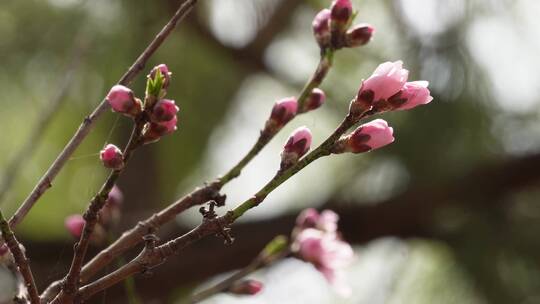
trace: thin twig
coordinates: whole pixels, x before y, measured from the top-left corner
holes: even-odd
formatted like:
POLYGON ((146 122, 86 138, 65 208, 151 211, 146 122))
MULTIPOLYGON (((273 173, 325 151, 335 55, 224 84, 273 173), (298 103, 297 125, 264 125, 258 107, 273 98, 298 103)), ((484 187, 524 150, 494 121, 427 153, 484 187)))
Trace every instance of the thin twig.
POLYGON ((10 227, 3 214, 0 209, 0 230, 1 230, 3 239, 6 241, 7 245, 24 280, 30 300, 30 303, 35 304, 39 304, 40 300, 36 285, 35 284, 32 272, 27 258, 16 237, 10 227))
MULTIPOLYGON (((261 132, 260 136, 246 155, 224 175, 218 178, 213 182, 196 189, 187 195, 181 198, 163 210, 138 223, 135 227, 123 233, 115 242, 99 253, 89 262, 84 266, 81 275, 81 282, 87 282, 100 270, 114 260, 114 259, 143 241, 143 236, 150 233, 154 233, 163 225, 174 219, 177 215, 194 206, 203 204, 208 201, 213 200, 220 202, 225 199, 219 193, 222 187, 229 182, 240 175, 242 170, 270 141, 276 135, 263 132, 261 132)), ((303 103, 307 98, 312 89, 320 85, 331 66, 331 58, 323 56, 318 65, 314 74, 306 84, 298 99, 299 104, 303 103)))
POLYGON ((172 255, 177 254, 183 249, 193 243, 209 235, 223 235, 228 232, 223 231, 232 224, 250 209, 258 205, 274 190, 280 185, 313 162, 319 158, 331 154, 331 150, 336 141, 349 129, 361 119, 368 115, 365 115, 355 118, 349 114, 329 137, 324 142, 294 165, 286 170, 278 172, 265 186, 249 199, 239 205, 224 215, 220 217, 209 219, 205 218, 201 224, 187 233, 179 237, 159 246, 155 246, 155 242, 147 244, 144 250, 135 258, 127 264, 113 272, 79 289, 78 300, 85 300, 94 294, 110 287, 130 276, 140 272, 145 272, 164 263, 172 255))
MULTIPOLYGON (((104 98, 90 115, 85 118, 74 135, 55 160, 19 208, 11 218, 9 223, 12 228, 22 221, 22 220, 43 194, 46 191, 51 187, 54 179, 77 148, 89 133, 102 113, 109 108, 108 102, 104 98)), ((186 0, 179 8, 174 15, 147 47, 128 70, 117 83, 124 85, 129 85, 132 80, 144 69, 146 63, 167 38, 176 26, 191 10, 197 2, 197 0, 186 0)))
POLYGON ((102 186, 100 190, 93 198, 84 214, 85 224, 80 239, 76 244, 74 248, 74 256, 69 271, 64 280, 62 290, 57 298, 51 303, 72 303, 78 288, 81 269, 83 264, 93 231, 98 220, 98 214, 105 204, 111 190, 122 173, 135 149, 142 144, 141 133, 147 121, 144 114, 139 117, 135 120, 135 124, 130 138, 123 152, 123 156, 124 166, 120 169, 112 171, 102 186))
POLYGON ((265 256, 259 255, 248 265, 227 278, 208 288, 203 290, 196 294, 191 297, 191 303, 197 303, 202 301, 218 293, 227 291, 234 283, 260 269, 266 267, 283 258, 290 254, 290 250, 284 250, 271 256, 265 256))
MULTIPOLYGON (((100 252, 82 268, 80 275, 80 281, 85 284, 98 272, 128 250, 141 243, 145 235, 156 232, 161 226, 175 219, 177 215, 194 206, 203 204, 211 200, 217 201, 220 205, 226 198, 218 193, 224 185, 240 175, 242 170, 271 140, 278 133, 269 133, 262 131, 259 137, 247 154, 235 165, 222 176, 215 179, 215 181, 207 184, 194 190, 159 212, 154 214, 148 218, 139 222, 132 228, 126 231, 114 242, 100 252)), ((332 53, 328 52, 323 54, 314 72, 300 93, 298 100, 299 105, 304 103, 312 89, 320 85, 326 76, 332 65, 332 53)), ((42 298, 50 299, 58 293, 60 285, 57 280, 51 284, 43 293, 42 298)))
POLYGON ((71 61, 65 69, 63 73, 63 77, 56 93, 41 111, 36 124, 27 140, 7 165, 0 179, 0 202, 1 204, 6 194, 15 180, 24 161, 29 159, 38 146, 37 143, 40 142, 48 126, 52 119, 64 102, 71 86, 75 73, 79 66, 82 58, 89 45, 84 35, 75 45, 72 52, 71 61))

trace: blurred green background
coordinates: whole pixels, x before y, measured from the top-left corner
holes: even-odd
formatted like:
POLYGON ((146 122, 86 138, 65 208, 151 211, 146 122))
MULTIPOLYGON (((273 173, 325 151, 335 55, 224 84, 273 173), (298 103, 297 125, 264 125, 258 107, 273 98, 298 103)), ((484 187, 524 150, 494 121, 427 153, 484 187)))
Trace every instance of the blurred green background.
MULTIPOLYGON (((217 239, 206 239, 149 278, 137 277, 137 291, 146 303, 174 303, 200 282, 213 275, 247 264, 273 235, 290 231, 295 213, 308 206, 334 208, 342 217, 344 237, 355 244, 359 256, 348 274, 355 291, 351 300, 340 299, 331 293, 316 271, 299 262, 288 261, 258 275, 268 280, 266 292, 256 298, 242 299, 221 296, 208 302, 291 303, 540 303, 540 249, 537 232, 540 227, 540 130, 538 105, 540 101, 540 2, 532 0, 394 0, 354 0, 358 22, 369 22, 377 28, 374 40, 365 47, 337 52, 334 67, 322 87, 329 97, 322 109, 300 117, 287 126, 236 180, 225 186, 229 207, 249 197, 271 177, 279 165, 279 152, 290 131, 304 124, 313 131, 316 144, 326 137, 343 116, 360 83, 383 61, 403 60, 412 80, 428 79, 435 100, 430 104, 410 111, 384 114, 395 130, 396 142, 389 147, 363 155, 341 155, 317 162, 270 195, 266 202, 243 219, 235 234, 237 243, 225 249, 217 239)), ((132 85, 138 95, 144 94, 144 74, 155 64, 166 63, 174 74, 169 94, 180 107, 178 132, 138 151, 118 184, 126 196, 122 221, 114 233, 119 233, 198 185, 226 171, 250 148, 276 99, 297 94, 316 66, 319 51, 311 35, 312 16, 331 1, 285 0, 202 0, 147 64, 147 69, 132 85)), ((1 98, 0 169, 15 158, 60 89, 67 73, 72 73, 67 94, 16 176, 4 176, 15 181, 0 206, 10 217, 65 144, 86 114, 90 113, 177 8, 179 1, 106 0, 4 0, 0 6, 0 82, 1 98)), ((130 120, 107 111, 59 175, 52 186, 17 230, 35 267, 40 289, 66 271, 73 243, 62 223, 67 214, 81 213, 108 173, 99 163, 98 152, 106 143, 125 144, 130 131, 130 120)), ((195 210, 182 216, 161 235, 165 240, 196 224, 200 219, 195 210)), ((125 303, 122 286, 96 297, 96 303, 125 303)))

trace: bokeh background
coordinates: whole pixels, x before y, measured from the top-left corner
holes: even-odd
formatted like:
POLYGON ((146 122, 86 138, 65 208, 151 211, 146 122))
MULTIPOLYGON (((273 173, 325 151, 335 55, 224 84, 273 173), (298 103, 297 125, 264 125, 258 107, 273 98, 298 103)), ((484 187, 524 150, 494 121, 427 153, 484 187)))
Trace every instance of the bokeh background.
MULTIPOLYGON (((340 50, 330 75, 322 86, 330 98, 321 110, 299 117, 286 127, 237 179, 225 187, 229 207, 249 197, 271 177, 279 165, 279 153, 289 131, 304 124, 313 130, 316 144, 326 137, 342 118, 360 83, 381 62, 402 59, 414 79, 429 80, 434 102, 411 111, 384 114, 394 128, 397 141, 389 147, 363 155, 341 155, 316 162, 270 195, 265 203, 248 214, 234 230, 236 243, 226 248, 218 238, 205 239, 154 271, 153 277, 136 277, 136 291, 145 303, 181 303, 187 294, 209 278, 246 265, 273 235, 290 232, 296 214, 304 207, 331 208, 340 214, 342 235, 355 246, 357 257, 347 274, 354 293, 348 300, 336 296, 313 266, 291 259, 256 274, 267 286, 262 294, 248 299, 221 294, 207 303, 540 303, 540 126, 539 120, 540 86, 540 2, 533 0, 354 0, 358 22, 369 22, 377 28, 374 40, 364 48, 340 50)), ((180 105, 179 131, 139 150, 119 184, 125 195, 122 221, 112 234, 118 234, 201 183, 223 173, 244 154, 256 138, 276 98, 297 94, 317 64, 319 51, 311 33, 311 21, 318 10, 329 5, 330 1, 302 0, 203 0, 152 58, 148 66, 165 62, 175 74, 168 94, 180 105)), ((176 9, 180 1, 107 0, 3 0, 0 6, 0 169, 24 152, 23 165, 13 174, 0 176, 14 180, 0 207, 10 216, 73 133, 83 118, 92 110, 176 9), (34 141, 30 151, 20 149, 37 128, 44 131, 43 138, 34 141), (50 122, 42 124, 40 120, 51 112, 50 122), (65 90, 64 98, 54 97, 65 90)), ((109 141, 123 146, 130 132, 130 120, 108 112, 61 172, 52 187, 16 231, 26 246, 40 289, 66 272, 74 243, 62 225, 66 214, 81 213, 108 173, 99 163, 98 152, 109 141)), ((183 215, 159 234, 164 239, 181 234, 201 220, 196 210, 183 215)), ((127 303, 122 285, 96 296, 92 303, 127 303)), ((11 281, 5 272, 0 272, 1 296, 9 293, 11 281)), ((133 89, 141 95, 144 90, 144 76, 134 81, 133 89)))

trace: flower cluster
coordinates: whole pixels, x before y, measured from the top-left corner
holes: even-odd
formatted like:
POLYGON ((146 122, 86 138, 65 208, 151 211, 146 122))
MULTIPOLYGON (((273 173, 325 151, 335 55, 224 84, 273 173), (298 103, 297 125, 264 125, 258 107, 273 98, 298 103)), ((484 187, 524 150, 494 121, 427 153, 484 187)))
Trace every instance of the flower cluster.
POLYGON ((377 113, 393 110, 407 110, 431 102, 433 98, 430 94, 427 81, 419 81, 407 82, 409 71, 403 68, 403 61, 397 61, 395 62, 387 62, 380 64, 370 77, 362 83, 361 87, 355 99, 351 105, 351 114, 358 115, 363 113, 368 110, 372 110, 377 113))
POLYGON ((330 48, 337 49, 344 47, 356 47, 364 45, 370 41, 374 33, 374 28, 368 24, 360 24, 350 27, 354 17, 351 0, 334 0, 329 9, 323 9, 317 14, 312 23, 312 27, 315 38, 317 42, 322 49, 330 48))
POLYGON ((326 210, 319 213, 314 209, 305 209, 298 217, 295 228, 293 232, 293 239, 292 250, 303 260, 313 264, 324 276, 337 292, 343 295, 348 295, 350 290, 344 279, 344 270, 352 261, 354 257, 353 251, 350 245, 342 240, 337 229, 338 215, 332 211, 326 210))
POLYGON ((140 99, 136 98, 132 90, 122 85, 116 85, 112 87, 106 98, 113 111, 135 118, 140 118, 143 113, 144 118, 148 120, 143 131, 143 142, 148 143, 157 141, 163 136, 174 132, 177 128, 177 114, 179 109, 174 100, 164 98, 167 93, 167 89, 170 84, 172 74, 169 71, 168 67, 164 64, 160 64, 152 69, 148 77, 145 100, 143 104, 140 99))

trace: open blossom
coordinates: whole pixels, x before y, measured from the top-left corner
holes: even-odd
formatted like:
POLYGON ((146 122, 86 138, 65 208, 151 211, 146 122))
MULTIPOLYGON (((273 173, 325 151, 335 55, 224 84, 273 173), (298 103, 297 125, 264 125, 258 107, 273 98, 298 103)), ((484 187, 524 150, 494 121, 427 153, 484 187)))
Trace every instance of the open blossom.
POLYGON ((303 126, 298 128, 292 132, 283 149, 282 155, 282 166, 286 167, 293 164, 309 150, 311 145, 312 140, 312 136, 311 132, 307 127, 303 126))
POLYGON ((329 9, 323 9, 316 15, 312 23, 312 27, 314 36, 319 46, 323 48, 328 46, 330 43, 331 34, 330 31, 330 17, 331 13, 329 9))
POLYGON ((262 291, 263 287, 264 287, 262 283, 259 281, 251 279, 246 279, 248 280, 244 280, 237 282, 236 282, 230 287, 228 291, 235 294, 242 295, 253 295, 257 294, 262 291))
POLYGON ((142 106, 140 101, 136 99, 132 90, 122 85, 116 85, 111 88, 106 98, 107 101, 110 105, 113 111, 124 114, 130 116, 134 116, 138 114, 142 111, 142 106))
POLYGON ((166 64, 159 64, 153 68, 148 76, 150 78, 154 79, 155 76, 158 70, 160 71, 162 76, 163 76, 164 80, 163 84, 163 88, 167 88, 169 85, 172 73, 169 70, 166 64))
POLYGON ((152 121, 157 122, 171 121, 176 115, 179 109, 175 104, 175 100, 166 99, 162 99, 157 102, 154 106, 152 110, 151 117, 152 121))
POLYGON ((372 100, 364 100, 362 101, 371 103, 382 99, 386 100, 401 90, 407 81, 409 71, 405 69, 404 70, 402 61, 397 61, 395 62, 386 62, 378 66, 372 75, 368 79, 364 81, 358 95, 359 98, 369 98, 372 100))
POLYGON ((329 232, 333 232, 337 231, 337 224, 339 217, 336 213, 330 210, 323 210, 320 214, 315 208, 309 208, 302 211, 297 218, 296 222, 296 226, 302 229, 309 228, 315 228, 320 230, 329 232))
POLYGON ((345 43, 347 47, 356 47, 364 45, 370 41, 374 33, 375 29, 371 25, 367 24, 361 24, 354 26, 354 28, 348 30, 345 37, 345 43))
POLYGON ((105 148, 100 151, 100 158, 104 166, 107 168, 118 170, 122 168, 123 168, 124 164, 123 160, 123 156, 122 152, 119 148, 112 144, 107 144, 105 148))
POLYGON ((429 83, 425 81, 406 82, 401 91, 389 99, 389 102, 395 106, 397 110, 406 110, 411 109, 417 106, 426 104, 432 101, 433 99, 428 88, 429 83))
POLYGON ((277 101, 273 106, 269 121, 268 120, 267 126, 279 129, 285 125, 288 122, 295 116, 297 112, 298 106, 296 98, 292 97, 288 97, 277 101))
POLYGON ((352 262, 354 255, 353 251, 350 245, 340 239, 336 233, 331 233, 317 229, 312 228, 308 228, 301 231, 296 237, 295 241, 299 256, 304 260, 313 264, 325 277, 330 284, 339 292, 346 296, 349 292, 346 282, 342 280, 346 267, 352 262))
POLYGON ((78 214, 73 214, 75 215, 71 215, 66 218, 64 223, 66 228, 71 235, 75 238, 80 238, 81 235, 85 224, 85 220, 82 216, 78 214))

